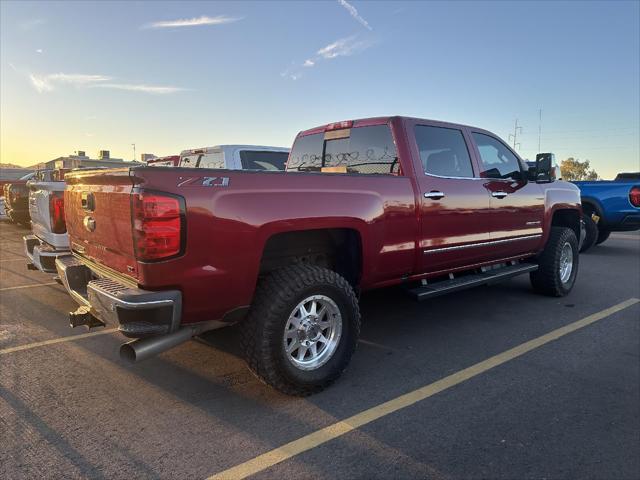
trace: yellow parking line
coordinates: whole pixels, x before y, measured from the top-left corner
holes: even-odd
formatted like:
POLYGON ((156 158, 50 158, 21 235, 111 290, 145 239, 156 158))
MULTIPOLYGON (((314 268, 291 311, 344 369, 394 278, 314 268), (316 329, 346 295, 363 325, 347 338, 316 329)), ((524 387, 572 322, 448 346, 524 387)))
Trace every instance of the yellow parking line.
POLYGON ((99 331, 59 338, 12 347, 0 350, 0 355, 2 355, 35 348, 55 344, 79 340, 79 339, 113 333, 119 330, 116 328, 112 328, 99 331))
POLYGON ((267 469, 277 464, 339 437, 360 427, 439 393, 540 347, 640 302, 638 298, 632 298, 517 346, 430 384, 376 406, 300 438, 212 476, 207 480, 242 479, 267 469))
POLYGON ((51 283, 46 283, 27 285, 16 286, 10 287, 6 287, 0 288, 0 291, 5 291, 21 289, 28 288, 40 287, 43 286, 58 285, 58 283, 56 282, 49 282, 51 283))

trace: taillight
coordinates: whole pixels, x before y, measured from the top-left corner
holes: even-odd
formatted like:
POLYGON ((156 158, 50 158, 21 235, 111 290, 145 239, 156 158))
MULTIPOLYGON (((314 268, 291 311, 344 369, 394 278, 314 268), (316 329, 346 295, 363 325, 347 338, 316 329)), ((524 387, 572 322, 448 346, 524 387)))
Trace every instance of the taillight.
POLYGON ((636 207, 640 207, 640 187, 637 186, 633 186, 629 193, 629 199, 631 204, 636 207))
POLYGON ((182 251, 183 221, 183 198, 165 194, 147 192, 133 193, 132 200, 132 211, 133 235, 136 258, 141 261, 151 261, 179 255, 182 251))
POLYGON ((66 226, 64 212, 64 202, 63 193, 51 193, 49 201, 49 208, 51 228, 52 233, 59 234, 66 233, 66 226))

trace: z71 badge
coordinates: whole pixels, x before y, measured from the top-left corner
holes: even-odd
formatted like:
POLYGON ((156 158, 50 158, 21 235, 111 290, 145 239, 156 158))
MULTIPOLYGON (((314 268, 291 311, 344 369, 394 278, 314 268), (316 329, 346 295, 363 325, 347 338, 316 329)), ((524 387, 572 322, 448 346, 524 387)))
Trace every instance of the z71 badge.
POLYGON ((210 177, 206 176, 204 177, 178 177, 177 187, 190 186, 217 187, 228 187, 230 182, 229 177, 210 177))

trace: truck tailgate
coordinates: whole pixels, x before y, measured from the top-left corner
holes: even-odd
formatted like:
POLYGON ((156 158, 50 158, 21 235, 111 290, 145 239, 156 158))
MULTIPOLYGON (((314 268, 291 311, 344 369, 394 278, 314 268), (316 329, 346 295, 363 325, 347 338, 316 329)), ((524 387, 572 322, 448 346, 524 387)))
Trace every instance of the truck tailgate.
POLYGON ((131 212, 131 195, 134 184, 129 168, 95 170, 88 172, 75 172, 66 176, 67 186, 65 193, 65 217, 72 251, 91 261, 138 280, 138 271, 134 251, 131 212))

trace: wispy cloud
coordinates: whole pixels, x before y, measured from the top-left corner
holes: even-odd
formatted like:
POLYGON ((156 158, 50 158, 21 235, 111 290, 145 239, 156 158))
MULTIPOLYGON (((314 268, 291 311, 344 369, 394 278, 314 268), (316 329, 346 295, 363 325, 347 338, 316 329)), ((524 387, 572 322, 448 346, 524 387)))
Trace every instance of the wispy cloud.
POLYGON ((109 81, 111 77, 100 75, 72 74, 57 73, 55 74, 41 75, 29 74, 29 79, 34 88, 40 93, 52 91, 55 89, 56 84, 66 84, 76 86, 85 86, 99 82, 109 81))
POLYGON ((101 88, 139 92, 143 93, 164 95, 187 90, 184 88, 173 86, 152 85, 144 84, 118 83, 112 81, 112 77, 100 75, 56 73, 45 75, 28 74, 29 81, 36 90, 40 93, 51 92, 61 85, 70 85, 75 87, 96 88, 101 88))
POLYGON ((154 94, 159 94, 161 95, 174 93, 187 90, 183 88, 172 86, 163 86, 140 84, 131 84, 109 83, 100 83, 91 86, 94 87, 122 90, 154 94))
POLYGON ((365 19, 359 15, 358 10, 352 5, 345 0, 337 0, 349 13, 353 18, 366 28, 371 31, 373 29, 365 19))
POLYGON ((32 30, 40 26, 46 24, 47 20, 43 18, 35 18, 31 19, 25 20, 18 24, 20 29, 25 30, 32 30))
POLYGON ((355 35, 346 38, 340 39, 318 50, 317 55, 325 59, 332 59, 341 56, 349 56, 355 53, 363 50, 371 46, 371 42, 361 40, 355 35))
POLYGON ((162 28, 172 28, 187 27, 211 25, 218 25, 236 22, 242 19, 241 17, 233 17, 222 15, 211 17, 202 15, 203 16, 186 19, 181 19, 153 22, 142 27, 145 28, 151 28, 155 29, 162 28))
POLYGON ((43 49, 39 49, 41 48, 37 49, 36 50, 35 49, 36 53, 41 54, 43 53, 43 49))
POLYGON ((314 56, 307 59, 301 64, 294 62, 281 73, 281 77, 297 80, 303 76, 303 70, 315 67, 318 63, 334 59, 338 57, 344 57, 353 55, 362 51, 370 47, 375 43, 373 39, 362 39, 355 35, 337 40, 318 50, 314 56))

